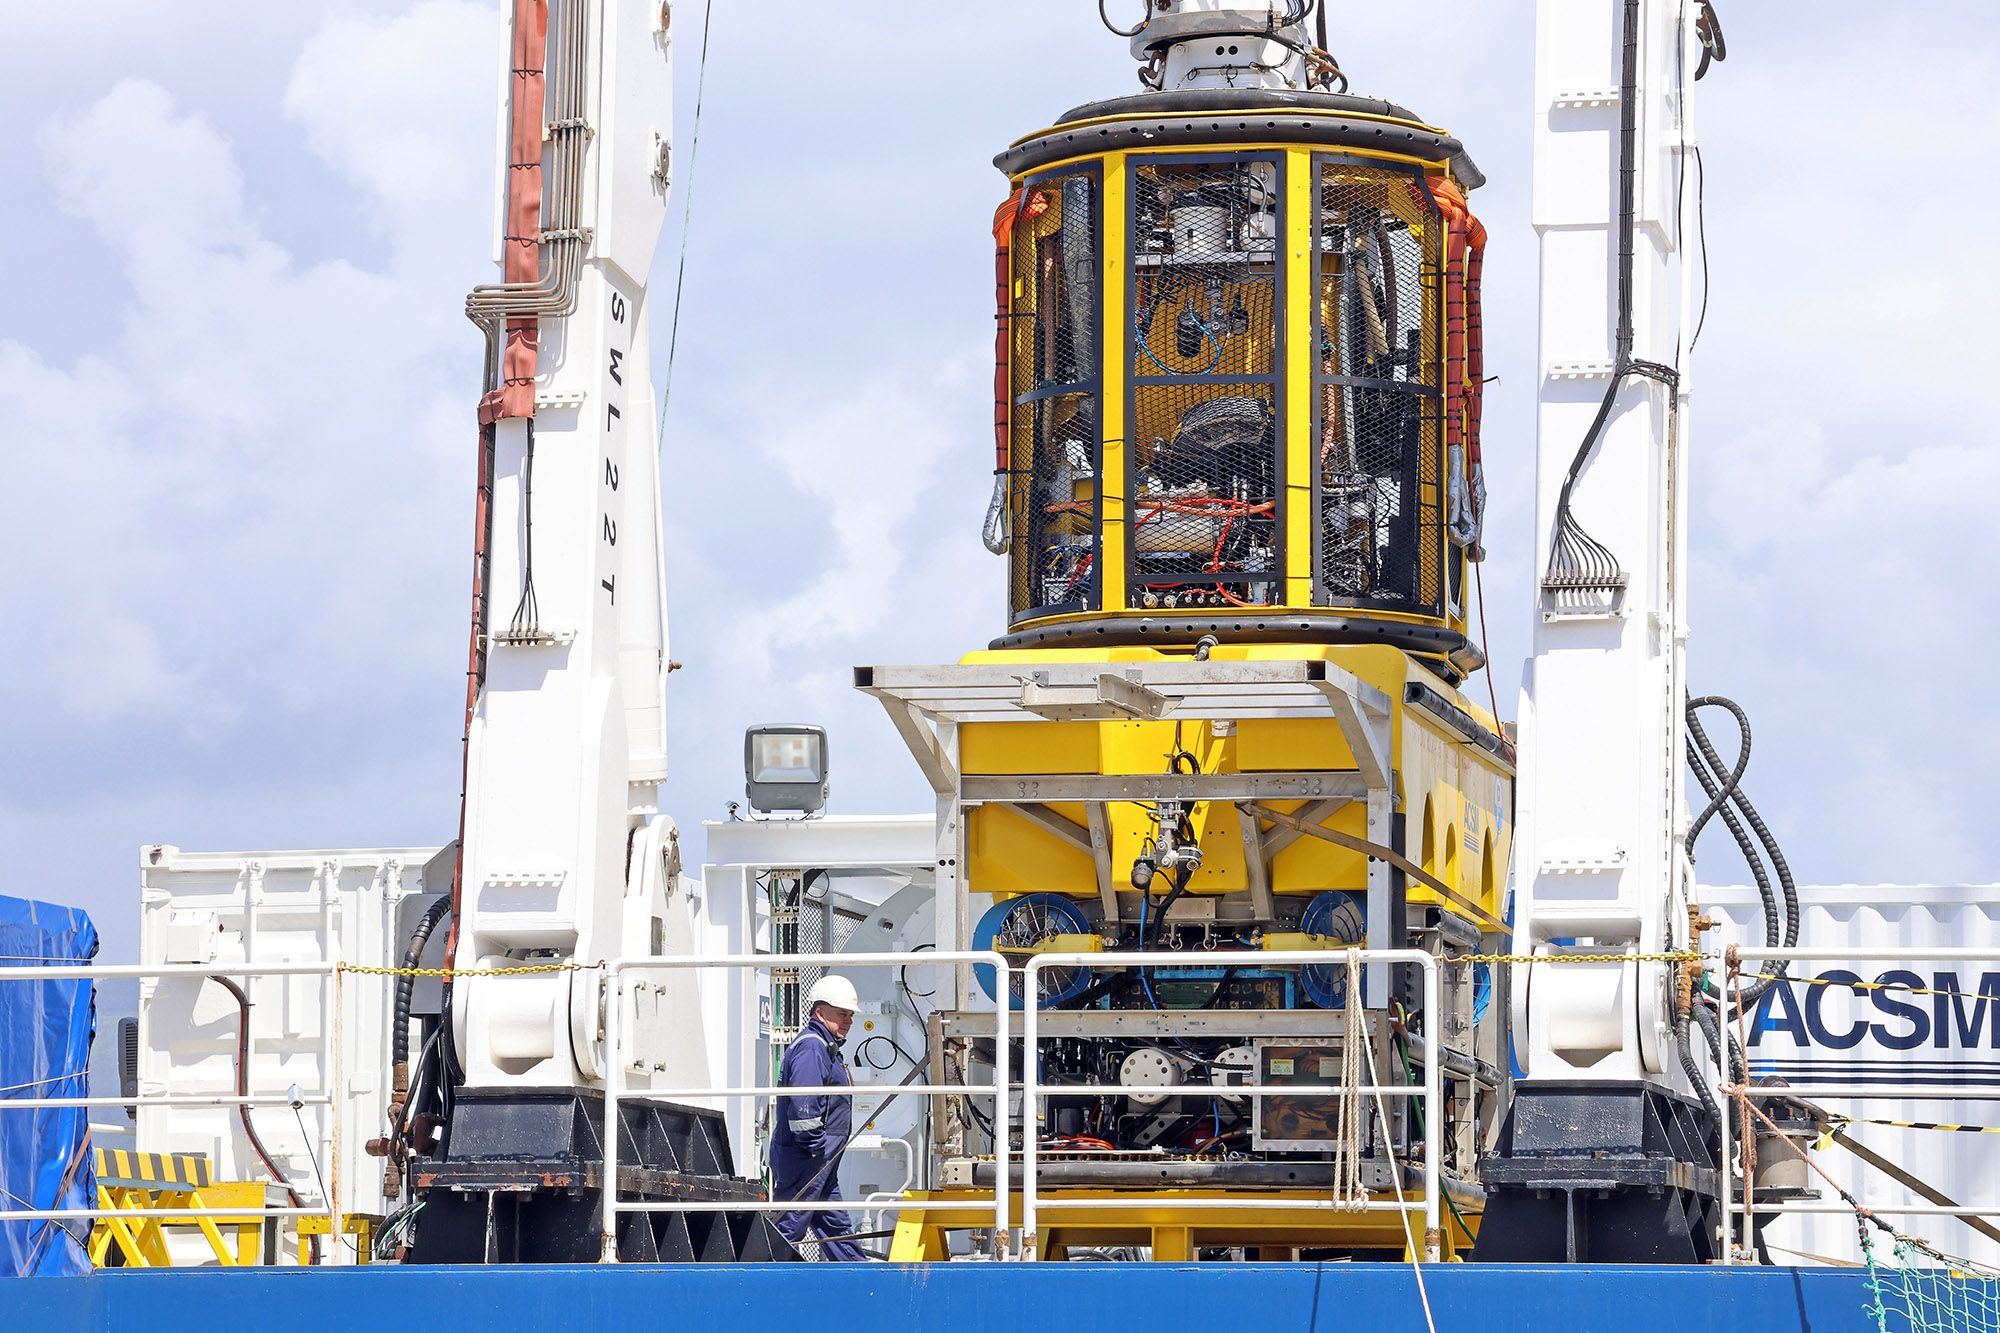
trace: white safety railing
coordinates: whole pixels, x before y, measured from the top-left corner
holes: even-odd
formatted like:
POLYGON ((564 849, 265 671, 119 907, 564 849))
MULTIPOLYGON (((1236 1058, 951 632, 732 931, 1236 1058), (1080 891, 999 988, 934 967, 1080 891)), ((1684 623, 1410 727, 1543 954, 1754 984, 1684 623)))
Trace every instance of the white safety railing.
MULTIPOLYGON (((763 1212, 768 1213, 862 1211, 865 1201, 745 1200, 626 1200, 617 1186, 620 1142, 620 1103, 636 1098, 766 1098, 801 1095, 857 1098, 949 1095, 994 1098, 995 1156, 999 1170, 993 1194, 996 1255, 1005 1259, 1009 1233, 1007 1178, 1009 1169, 1008 1100, 1011 1035, 1007 1006, 997 1006, 993 1081, 989 1084, 936 1082, 834 1086, 627 1087, 622 1012, 623 980, 628 974, 680 970, 757 970, 837 967, 842 970, 915 966, 992 967, 999 978, 1007 974, 1008 962, 993 951, 943 951, 927 950, 889 953, 804 953, 628 958, 607 963, 605 1045, 608 1072, 604 1101, 603 1143, 605 1151, 602 1198, 602 1261, 618 1263, 618 1214, 627 1213, 763 1212)), ((899 1211, 963 1209, 963 1200, 905 1199, 896 1205, 899 1211)))
MULTIPOLYGON (((1422 1168, 1425 1261, 1435 1260, 1440 1226, 1442 1139, 1442 1044, 1437 1026, 1440 1006, 1439 960, 1419 950, 1328 949, 1271 954, 1265 965, 1406 965, 1421 968, 1423 978, 1422 1039, 1428 1052, 1422 1086, 1372 1082, 1357 1089, 1364 1099, 1421 1097, 1425 1146, 1422 1168)), ((1131 1089, 1119 1084, 1044 1084, 1040 1072, 1040 1012, 1037 1004, 1023 1003, 1022 1187, 1022 1257, 1036 1259, 1040 1196, 1038 1144, 1042 1102, 1048 1095, 1127 1094, 1131 1089)), ((1390 1152, 1390 1174, 1397 1183, 1397 1199, 1359 1201, 1330 1198, 1262 1198, 1174 1195, 1175 1208, 1310 1209, 1412 1213, 1416 1206, 1401 1199, 1399 1163, 1390 1152)), ((1096 969, 1188 965, 1186 952, 1146 952, 1044 953, 1033 957, 1022 971, 1024 996, 1039 996, 1039 975, 1045 968, 1086 966, 1096 969)), ((1255 1077, 1248 1083, 1227 1087, 1230 1097, 1340 1095, 1340 1086, 1264 1085, 1255 1077)), ((1138 1192, 1128 1196, 1061 1199, 1062 1209, 1108 1210, 1157 1207, 1158 1199, 1138 1192)), ((1147 1085, 1148 1094, 1213 1096, 1217 1085, 1147 1085)), ((996 1165, 996 1183, 1008 1180, 1004 1156, 996 1165)), ((1171 1023, 1174 1011, 1161 1011, 1162 1020, 1171 1023)), ((1356 1035, 1342 1032, 1343 1042, 1356 1035)))
MULTIPOLYGON (((1049 968, 1087 966, 1098 970, 1186 965, 1186 952, 1044 953, 1019 966, 998 952, 924 950, 898 952, 619 958, 605 964, 602 1240, 601 1259, 617 1263, 619 1216, 632 1213, 965 1212, 966 1198, 875 1197, 850 1200, 668 1200, 625 1198, 616 1186, 622 1142, 620 1105, 632 1099, 763 1099, 803 1094, 886 1100, 899 1096, 991 1099, 993 1106, 992 1223, 996 1258, 1009 1259, 1014 1226, 1020 1228, 1019 1258, 1039 1259, 1036 1236, 1043 1195, 1039 1129, 1043 1104, 1051 1095, 1124 1094, 1124 1085, 1043 1082, 1039 1057, 1044 1013, 1035 1006, 994 1006, 991 1081, 863 1083, 837 1087, 729 1086, 631 1086, 628 1071, 625 1001, 630 977, 685 970, 764 971, 781 968, 897 969, 913 966, 993 969, 997 992, 1007 994, 1018 977, 1025 995, 1039 994, 1040 973, 1049 968), (1025 1053, 1017 1080, 1013 1066, 1017 1039, 1025 1053), (1019 1217, 1011 1215, 1018 1173, 1019 1217)), ((342 965, 337 962, 140 965, 63 964, 0 968, 0 981, 322 977, 327 991, 320 1056, 326 1079, 314 1090, 66 1096, 0 1096, 0 1114, 51 1108, 164 1107, 328 1107, 329 1150, 322 1179, 289 1182, 301 1195, 322 1183, 318 1206, 0 1209, 0 1221, 145 1220, 277 1219, 323 1217, 336 1243, 346 1221, 339 1167, 345 1130, 331 1090, 342 1086, 341 1011, 342 965)), ((1401 1213, 1406 1220, 1421 1210, 1427 1249, 1439 1234, 1443 1192, 1443 1061, 1435 1055, 1425 1059, 1422 1084, 1379 1083, 1371 1070, 1363 1087, 1262 1083, 1256 1076, 1227 1088, 1230 1098, 1357 1094, 1368 1100, 1420 1099, 1423 1126, 1422 1199, 1401 1198, 1402 1163, 1391 1152, 1387 1160, 1398 1197, 1364 1199, 1175 1195, 1176 1208, 1313 1209, 1401 1213)), ((1422 972, 1421 1022, 1415 1025, 1424 1051, 1442 1052, 1440 961, 1419 950, 1330 949, 1273 954, 1267 966, 1408 966, 1422 972)), ((1158 1203, 1141 1191, 1108 1197, 1060 1197, 1062 1210, 1140 1208, 1158 1203)), ((1875 951, 1868 958, 1973 956, 1970 951, 1875 951)), ((1163 1095, 1214 1095, 1216 1085, 1148 1087, 1163 1095)), ((1177 1011, 1158 1013, 1164 1032, 1177 1011)), ((1856 1095, 1896 1095, 1871 1087, 1856 1095)), ((1330 1028, 1339 1021, 1339 1011, 1326 1011, 1330 1028)), ((1792 1095, 1827 1090, 1784 1089, 1792 1095)))
MULTIPOLYGON (((131 1107, 333 1107, 334 1097, 327 1089, 340 1087, 340 965, 335 962, 129 965, 78 963, 0 967, 0 984, 66 980, 105 981, 130 978, 144 980, 316 976, 324 978, 327 1026, 320 1045, 326 1081, 321 1089, 308 1092, 293 1088, 271 1093, 169 1093, 153 1095, 56 1097, 0 1095, 0 1115, 43 1109, 131 1107)), ((169 1204, 156 1209, 50 1208, 0 1207, 0 1222, 170 1219, 175 1223, 217 1219, 326 1217, 333 1237, 341 1235, 341 1116, 328 1114, 330 1133, 329 1169, 320 1206, 237 1205, 195 1208, 169 1204)), ((291 1188, 303 1196, 307 1182, 292 1182, 291 1188)))
MULTIPOLYGON (((1750 1100, 1869 1100, 2000 1101, 2000 1087, 1836 1081, 1764 1087, 1747 1085, 1734 1089, 1725 1064, 1719 1150, 1723 1264, 1736 1263, 1737 1218, 1741 1217, 1743 1235, 1751 1232, 1756 1213, 1835 1214, 1854 1212, 1844 1200, 1756 1199, 1754 1181, 1745 1181, 1743 1198, 1736 1197, 1731 1164, 1737 1141, 1735 1095, 1750 1100)), ((1993 949, 1927 946, 1897 947, 1789 947, 1738 946, 1730 954, 1745 965, 1801 961, 1879 963, 1926 962, 1992 962, 2000 959, 1993 949)), ((2000 1201, 1959 1204, 1874 1202, 1860 1188, 1849 1191, 1869 1212, 1883 1216, 2000 1218, 2000 1201)), ((1720 1016, 1726 1045, 1744 1017, 1739 984, 1723 985, 1720 1016)), ((1788 977, 1796 985, 1827 985, 1840 990, 1851 989, 1842 983, 1788 977)))

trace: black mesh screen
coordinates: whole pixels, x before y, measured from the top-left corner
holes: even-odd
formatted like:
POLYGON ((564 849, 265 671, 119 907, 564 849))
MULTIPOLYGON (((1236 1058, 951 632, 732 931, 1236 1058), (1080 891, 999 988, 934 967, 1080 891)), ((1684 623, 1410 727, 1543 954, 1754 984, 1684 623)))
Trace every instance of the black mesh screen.
POLYGON ((1419 176, 1386 169, 1322 162, 1316 202, 1315 403, 1315 603, 1323 605, 1356 605, 1437 614, 1441 611, 1444 529, 1440 370, 1442 224, 1419 176))
POLYGON ((1010 307, 1012 401, 1010 459, 1011 584, 1010 607, 1014 619, 1089 609, 1097 604, 1095 542, 1099 440, 1097 397, 1100 245, 1094 176, 1074 173, 1029 184, 1022 192, 1011 242, 1013 292, 1010 307))
POLYGON ((1141 608, 1215 607, 1275 603, 1283 594, 1280 499, 1283 489, 1279 378, 1282 362, 1280 163, 1274 158, 1245 156, 1222 159, 1139 159, 1131 174, 1131 357, 1129 605, 1141 608))

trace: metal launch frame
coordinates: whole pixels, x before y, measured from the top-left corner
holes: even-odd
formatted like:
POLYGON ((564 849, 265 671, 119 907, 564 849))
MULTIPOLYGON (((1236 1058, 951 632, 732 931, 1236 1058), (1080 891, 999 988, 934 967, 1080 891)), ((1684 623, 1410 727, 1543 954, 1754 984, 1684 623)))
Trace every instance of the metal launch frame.
MULTIPOLYGON (((1365 804, 1368 840, 1385 849, 1391 843, 1394 800, 1391 742, 1392 702, 1388 694, 1328 661, 1047 662, 855 668, 855 686, 881 702, 937 796, 937 918, 940 947, 969 948, 964 876, 966 811, 996 804, 1091 856, 1107 921, 1120 919, 1106 805, 1167 800, 1234 803, 1245 812, 1241 824, 1253 902, 1268 911, 1270 860, 1304 833, 1294 826, 1263 830, 1253 808, 1266 801, 1307 801, 1296 821, 1315 825, 1349 804, 1365 804), (957 731, 962 724, 1145 720, 1233 723, 1249 720, 1334 720, 1357 761, 1356 771, 1209 773, 967 775, 960 768, 957 731), (1080 824, 1049 807, 1055 802, 1085 804, 1088 822, 1080 824)), ((1400 946, 1400 924, 1391 913, 1396 871, 1386 860, 1369 859, 1366 945, 1373 950, 1400 946)), ((1371 971, 1363 992, 1369 1008, 1387 1002, 1386 976, 1371 971)))
MULTIPOLYGON (((1239 811, 1252 912, 1271 913, 1273 858, 1303 837, 1325 837, 1367 857, 1364 943, 1370 951, 1408 948, 1408 871, 1444 888, 1398 854, 1395 736, 1400 700, 1331 661, 1177 660, 1130 662, 1045 660, 857 668, 855 686, 879 699, 937 795, 936 914, 939 949, 971 948, 967 831, 973 810, 994 805, 1090 858, 1104 920, 1118 924, 1125 876, 1113 853, 1111 805, 1163 801, 1231 804, 1239 811), (961 726, 1196 721, 1221 729, 1258 719, 1335 723, 1353 758, 1353 769, 1188 773, 966 772, 960 753, 961 726), (1338 832, 1323 823, 1353 804, 1366 809, 1365 839, 1338 832), (1084 806, 1081 822, 1055 808, 1084 806)), ((1150 1244, 1167 1254, 1192 1253, 1191 1247, 1241 1246, 1270 1252, 1313 1248, 1423 1250, 1427 1240, 1387 1213, 1331 1211, 1320 1204, 1332 1175, 1324 1161, 1214 1160, 1120 1153, 1098 1158, 1048 1161, 1036 1181, 1050 1190, 1050 1245, 1056 1253, 1091 1244, 1150 1244), (1118 1220, 1063 1207, 1063 1199, 1103 1198, 1108 1190, 1126 1201, 1118 1220), (1196 1206, 1186 1200, 1219 1189, 1241 1206, 1196 1206)), ((1050 1009, 1038 1015, 1045 1035, 1186 1035, 1343 1040, 1345 1017, 1324 1009, 1103 1011, 1050 1009)), ((995 1181, 993 1161, 972 1150, 946 1114, 933 1122, 933 1203, 962 1196, 972 1218, 995 1181)), ((957 978, 931 1022, 930 1061, 949 1065, 952 1049, 992 1040, 994 1021, 957 978)), ((1476 1080, 1497 1088, 1502 1076, 1465 1049, 1430 1053, 1458 1082, 1456 1161, 1477 1160, 1476 1080)), ((897 1258, 938 1257, 954 1214, 933 1207, 901 1228, 894 1251, 897 1258)), ((1388 965, 1365 966, 1361 993, 1379 1052, 1388 1050, 1388 1012, 1395 993, 1388 965)), ((1424 1195, 1416 1180, 1389 1179, 1413 1162, 1377 1161, 1368 1184, 1384 1200, 1398 1184, 1413 1201, 1424 1195)), ((1468 1213, 1481 1206, 1476 1188, 1440 1176, 1440 1186, 1468 1213)), ((1023 1111, 1023 1133, 1040 1133, 1039 1115, 1023 1111)), ((1285 953, 1260 955, 1281 965, 1285 953)))

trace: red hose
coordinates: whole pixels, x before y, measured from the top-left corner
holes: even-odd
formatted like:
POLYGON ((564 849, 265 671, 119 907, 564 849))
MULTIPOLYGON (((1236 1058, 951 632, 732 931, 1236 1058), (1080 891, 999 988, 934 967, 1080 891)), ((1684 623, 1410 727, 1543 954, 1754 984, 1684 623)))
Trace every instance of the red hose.
MULTIPOLYGON (((217 982, 232 994, 238 1006, 237 1054, 235 1058, 236 1096, 248 1098, 248 1078, 250 1003, 244 990, 228 977, 212 975, 206 979, 217 982)), ((284 1191, 293 1208, 305 1208, 303 1199, 276 1164, 252 1123, 250 1105, 241 1102, 238 1106, 239 1118, 249 1144, 269 1175, 284 1191)), ((307 1237, 312 1265, 317 1266, 321 1258, 318 1237, 307 1237)))

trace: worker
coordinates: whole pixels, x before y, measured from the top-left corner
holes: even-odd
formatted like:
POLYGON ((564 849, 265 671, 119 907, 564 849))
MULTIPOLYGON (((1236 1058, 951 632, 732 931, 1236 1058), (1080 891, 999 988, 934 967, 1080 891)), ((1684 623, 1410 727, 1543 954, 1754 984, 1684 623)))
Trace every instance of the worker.
MULTIPOLYGON (((817 1202, 839 1200, 838 1169, 851 1133, 852 1096, 827 1094, 779 1095, 771 1150, 772 1196, 775 1201, 817 1202)), ((814 983, 808 994, 808 1022, 786 1050, 780 1072, 780 1087, 839 1087, 853 1084, 840 1050, 859 1004, 855 986, 844 976, 829 973, 814 983)), ((821 1257, 833 1261, 862 1261, 868 1257, 849 1237, 854 1230, 850 1214, 841 1210, 800 1210, 779 1215, 778 1230, 795 1245, 811 1233, 821 1238, 821 1257)))

